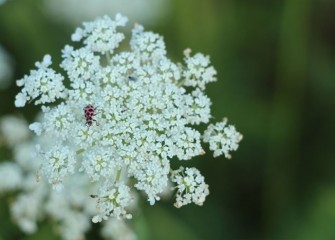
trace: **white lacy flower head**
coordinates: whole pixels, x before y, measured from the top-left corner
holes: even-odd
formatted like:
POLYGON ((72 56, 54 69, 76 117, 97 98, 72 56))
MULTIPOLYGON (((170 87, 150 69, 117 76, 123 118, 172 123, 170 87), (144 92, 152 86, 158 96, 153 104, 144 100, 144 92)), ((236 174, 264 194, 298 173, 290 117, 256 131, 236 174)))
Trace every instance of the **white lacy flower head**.
POLYGON ((126 212, 125 207, 129 206, 131 198, 130 189, 128 186, 121 182, 116 184, 112 184, 107 183, 103 185, 99 192, 99 195, 91 195, 92 198, 97 198, 97 209, 99 214, 93 217, 93 222, 101 222, 102 219, 108 219, 108 217, 115 217, 118 219, 131 219, 132 215, 126 212))
POLYGON ((183 72, 183 74, 185 78, 185 86, 199 87, 199 88, 203 90, 207 84, 211 82, 216 81, 216 70, 211 66, 210 65, 210 61, 209 57, 204 55, 200 53, 195 54, 194 56, 190 56, 190 51, 185 51, 184 53, 186 58, 185 59, 186 64, 187 66, 187 70, 183 72))
POLYGON ((36 133, 38 139, 48 138, 53 140, 53 144, 47 141, 39 141, 39 157, 42 162, 41 173, 55 189, 66 191, 68 181, 78 175, 85 175, 96 187, 87 194, 87 201, 96 201, 96 214, 91 221, 98 222, 111 218, 132 218, 129 208, 136 190, 144 192, 151 206, 157 202, 171 180, 176 184, 177 194, 177 207, 193 202, 201 206, 209 193, 208 186, 197 169, 187 168, 183 176, 179 170, 173 171, 170 166, 171 159, 188 160, 205 153, 202 146, 202 138, 209 140, 216 134, 215 141, 223 141, 230 150, 236 150, 238 142, 231 131, 221 135, 216 132, 209 132, 210 139, 203 135, 196 129, 196 125, 208 123, 211 118, 210 106, 211 102, 204 92, 206 84, 216 80, 216 72, 210 63, 209 57, 199 53, 191 56, 190 51, 185 51, 185 63, 174 63, 168 57, 163 39, 160 35, 144 30, 143 26, 136 24, 133 29, 128 48, 119 48, 120 43, 125 40, 125 35, 118 29, 126 25, 128 19, 118 13, 114 19, 105 16, 94 21, 85 23, 73 33, 72 39, 80 47, 67 46, 63 49, 61 66, 66 72, 65 77, 50 68, 51 58, 48 54, 41 63, 36 63, 37 69, 16 83, 24 88, 17 96, 15 103, 17 107, 22 107, 31 101, 42 105, 43 116, 41 120, 30 125, 30 129, 36 133), (228 139, 232 144, 226 144, 228 139), (66 79, 69 83, 63 84, 66 79))
MULTIPOLYGON (((96 213, 96 207, 94 201, 88 201, 90 192, 95 192, 98 188, 96 182, 91 182, 88 176, 79 172, 73 174, 60 184, 56 184, 57 177, 52 184, 57 187, 63 186, 63 191, 54 191, 50 188, 50 184, 45 179, 40 177, 41 171, 45 170, 40 166, 44 158, 55 159, 47 164, 53 163, 52 174, 56 177, 65 173, 57 172, 56 168, 71 161, 63 157, 70 155, 64 148, 62 152, 57 151, 57 146, 48 136, 31 138, 31 134, 28 132, 25 137, 16 139, 13 149, 13 160, 9 161, 4 161, 0 163, 0 195, 3 196, 7 192, 11 192, 10 210, 13 219, 23 232, 27 234, 32 234, 38 231, 38 222, 48 219, 53 219, 52 224, 59 230, 59 234, 64 240, 85 239, 85 233, 90 229, 92 222, 89 218, 96 213), (49 146, 49 151, 37 156, 35 148, 40 151, 39 145, 42 143, 46 146, 49 146)), ((20 124, 19 128, 28 129, 27 124, 19 118, 14 116, 4 116, 0 122, 11 120, 14 124, 17 120, 20 124)), ((130 236, 134 236, 131 229, 124 226, 122 232, 126 232, 130 236)), ((104 221, 114 229, 121 225, 114 222, 104 221)), ((103 235, 106 239, 110 239, 110 233, 104 229, 103 235)))
POLYGON ((209 193, 208 185, 204 181, 204 177, 200 173, 200 171, 195 168, 186 168, 184 172, 184 167, 179 167, 181 168, 172 172, 172 182, 176 183, 177 192, 176 197, 175 207, 179 208, 192 202, 200 206, 202 206, 204 202, 206 197, 209 193))
POLYGON ((208 142, 209 143, 210 151, 211 149, 214 153, 214 157, 220 156, 220 155, 224 154, 226 158, 230 159, 231 158, 230 151, 236 151, 239 145, 239 143, 242 139, 243 137, 240 133, 236 131, 235 127, 231 125, 227 125, 227 120, 226 118, 221 122, 219 122, 214 125, 210 124, 207 129, 204 133, 204 142, 208 142))
POLYGON ((42 62, 37 62, 36 64, 37 70, 32 70, 29 75, 24 76, 24 77, 16 82, 18 87, 23 87, 21 92, 16 96, 15 103, 15 107, 24 107, 28 101, 35 100, 35 104, 43 104, 53 102, 59 98, 63 98, 66 96, 65 89, 63 82, 64 79, 62 75, 56 73, 53 69, 49 68, 51 64, 51 55, 45 55, 42 62))

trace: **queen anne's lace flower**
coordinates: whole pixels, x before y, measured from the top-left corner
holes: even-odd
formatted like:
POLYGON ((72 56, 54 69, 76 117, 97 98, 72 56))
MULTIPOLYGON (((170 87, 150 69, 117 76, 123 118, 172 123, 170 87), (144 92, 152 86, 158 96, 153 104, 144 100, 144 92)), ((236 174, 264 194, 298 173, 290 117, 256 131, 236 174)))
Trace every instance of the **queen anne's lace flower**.
POLYGON ((108 183, 103 186, 100 190, 98 195, 91 195, 92 198, 97 198, 97 209, 99 214, 93 217, 93 222, 99 222, 103 219, 108 219, 108 217, 115 217, 119 219, 125 218, 128 219, 132 218, 132 215, 126 212, 126 207, 129 206, 131 198, 130 189, 128 186, 121 182, 120 183, 112 185, 108 183))
POLYGON ((113 53, 114 49, 118 47, 120 42, 124 39, 124 34, 116 31, 117 26, 125 26, 127 22, 127 18, 119 14, 117 14, 114 21, 107 16, 105 16, 93 22, 87 22, 83 24, 85 28, 77 28, 76 32, 72 36, 72 41, 80 41, 83 39, 84 44, 93 52, 99 52, 103 54, 108 53, 113 53))
POLYGON ((200 171, 195 168, 188 168, 184 171, 182 166, 180 169, 172 172, 172 182, 175 182, 177 185, 177 191, 176 198, 175 207, 179 208, 184 205, 186 205, 193 202, 198 205, 202 206, 204 201, 206 197, 209 193, 208 186, 204 181, 204 177, 200 173, 200 171))
MULTIPOLYGON (((15 145, 13 151, 13 161, 0 162, 0 192, 3 197, 5 192, 11 192, 10 197, 10 209, 13 220, 17 223, 21 230, 27 234, 32 234, 38 230, 38 222, 48 219, 52 219, 51 223, 59 230, 58 232, 62 239, 69 240, 85 238, 85 234, 91 226, 90 217, 97 213, 94 201, 87 201, 89 194, 96 191, 99 187, 97 182, 90 182, 87 175, 76 172, 71 175, 66 176, 63 182, 65 185, 63 191, 53 191, 50 186, 47 180, 39 175, 43 173, 43 164, 45 164, 47 153, 37 154, 35 149, 42 150, 35 144, 41 144, 47 149, 52 149, 55 145, 54 139, 49 137, 48 134, 31 139, 31 136, 28 131, 24 138, 19 138, 15 140, 15 145)), ((1 122, 10 120, 15 124, 19 124, 17 129, 28 129, 27 123, 16 117, 13 116, 9 117, 4 117, 1 122)), ((4 134, 2 138, 6 143, 11 137, 4 134)), ((118 226, 113 226, 116 222, 108 223, 108 227, 116 228, 118 226)), ((128 236, 134 236, 128 228, 128 236)), ((136 198, 135 192, 132 192, 132 197, 136 198)), ((111 239, 105 233, 105 239, 111 239)), ((52 183, 57 187, 62 185, 52 183)), ((35 128, 40 128, 40 125, 35 128)))
POLYGON ((199 87, 202 91, 204 89, 206 84, 210 82, 216 81, 216 70, 211 66, 209 66, 210 62, 209 57, 202 54, 198 53, 193 56, 186 54, 185 63, 186 61, 187 70, 183 71, 183 75, 185 78, 185 86, 199 87))
POLYGON ((211 102, 209 98, 199 89, 197 88, 196 90, 192 91, 192 93, 188 95, 185 96, 185 102, 187 106, 186 110, 189 111, 185 113, 187 121, 191 124, 209 123, 208 122, 209 120, 211 115, 210 114, 210 108, 211 102))
POLYGON ((116 166, 109 160, 112 156, 110 154, 107 150, 102 152, 91 150, 85 157, 83 161, 83 166, 86 172, 92 181, 97 181, 102 177, 107 178, 111 178, 116 175, 115 174, 116 166))
POLYGON ((24 107, 27 102, 31 100, 36 100, 34 104, 43 104, 53 102, 59 98, 64 98, 66 95, 65 88, 63 84, 64 77, 48 67, 52 64, 50 55, 45 55, 42 62, 37 62, 36 64, 37 70, 32 70, 29 75, 24 76, 24 77, 16 82, 18 86, 23 87, 21 92, 16 96, 15 105, 17 107, 24 107))
POLYGON ((70 46, 65 46, 64 50, 62 55, 64 59, 62 63, 61 62, 61 67, 66 71, 70 79, 74 79, 76 80, 71 87, 78 88, 84 84, 85 84, 84 80, 88 80, 95 75, 100 64, 100 57, 95 55, 89 48, 83 48, 75 50, 70 46))
MULTIPOLYGON (((96 213, 92 220, 98 222, 111 217, 122 218, 130 218, 129 206, 133 200, 132 196, 136 189, 144 192, 150 204, 154 204, 167 187, 170 178, 176 185, 177 193, 176 207, 180 207, 191 202, 202 205, 208 193, 208 187, 198 170, 189 167, 183 175, 180 171, 173 171, 170 166, 170 159, 189 160, 204 153, 201 141, 203 135, 193 126, 202 123, 208 123, 211 118, 210 108, 211 102, 204 92, 205 85, 216 80, 216 72, 210 64, 209 57, 199 53, 192 56, 187 50, 184 64, 172 62, 166 55, 166 48, 162 37, 157 34, 145 31, 143 27, 137 24, 133 29, 129 47, 121 51, 118 47, 126 36, 118 30, 128 22, 124 16, 116 15, 114 21, 107 16, 85 24, 72 35, 72 40, 81 43, 83 47, 66 46, 63 50, 61 67, 67 72, 65 77, 50 68, 51 58, 47 55, 42 62, 36 64, 37 70, 32 71, 30 75, 17 82, 23 89, 16 97, 16 106, 24 106, 27 101, 35 100, 37 104, 55 102, 55 105, 42 106, 43 115, 40 121, 30 125, 30 129, 38 135, 38 139, 48 138, 53 140, 52 144, 48 141, 39 141, 38 153, 42 163, 41 172, 55 188, 59 189, 76 176, 85 176, 95 187, 89 189, 87 201, 96 200, 96 213), (95 109, 92 116, 84 116, 84 108, 91 103, 95 109), (69 79, 68 89, 63 86, 63 79, 69 79), (87 120, 93 121, 91 125, 86 125, 87 120)), ((216 148, 224 146, 229 150, 236 150, 239 139, 232 130, 220 135, 210 129, 205 133, 204 140, 210 143, 210 148, 214 150, 212 141, 224 143, 216 148)), ((71 220, 80 219, 80 214, 71 220)))
POLYGON ((62 181, 66 176, 74 173, 74 169, 76 161, 75 162, 74 152, 67 147, 68 146, 63 146, 57 143, 54 147, 44 154, 45 161, 43 162, 42 169, 44 173, 48 178, 50 183, 56 188, 62 187, 62 181))
POLYGON ((139 181, 135 185, 136 189, 143 190, 148 194, 148 200, 152 206, 156 200, 160 200, 158 194, 163 192, 167 185, 168 179, 169 166, 168 161, 163 159, 159 159, 158 156, 152 156, 141 164, 136 171, 135 176, 139 181))
POLYGON ((230 151, 236 151, 239 145, 238 145, 240 141, 241 141, 243 137, 240 133, 236 131, 235 127, 231 125, 227 125, 227 119, 223 119, 223 121, 219 122, 214 125, 210 124, 207 129, 204 133, 204 142, 208 142, 210 146, 210 150, 214 151, 214 157, 220 156, 220 155, 224 154, 226 158, 230 159, 231 158, 230 151))

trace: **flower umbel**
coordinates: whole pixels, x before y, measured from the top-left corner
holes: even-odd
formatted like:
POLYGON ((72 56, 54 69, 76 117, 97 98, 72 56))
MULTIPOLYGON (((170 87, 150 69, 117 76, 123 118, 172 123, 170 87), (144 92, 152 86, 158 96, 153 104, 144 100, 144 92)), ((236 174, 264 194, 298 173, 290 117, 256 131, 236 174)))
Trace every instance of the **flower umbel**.
POLYGON ((241 141, 243 137, 240 133, 236 131, 235 127, 231 125, 227 125, 227 119, 223 119, 223 121, 219 122, 214 125, 210 124, 207 129, 204 133, 204 139, 203 137, 204 142, 208 142, 210 145, 210 150, 214 151, 214 157, 220 156, 220 155, 224 154, 226 158, 230 159, 231 158, 230 151, 236 151, 239 145, 238 145, 240 141, 241 141))
POLYGON ((132 218, 132 215, 126 212, 125 207, 129 206, 129 203, 131 199, 130 188, 126 185, 122 183, 113 184, 105 183, 100 190, 99 195, 91 195, 92 198, 97 198, 97 208, 100 214, 93 217, 93 222, 99 222, 103 219, 108 219, 108 217, 115 217, 119 219, 125 218, 128 219, 132 218))
POLYGON ((16 97, 15 103, 16 107, 24 107, 27 101, 36 100, 34 104, 43 104, 53 102, 59 98, 64 98, 66 95, 65 88, 63 84, 64 77, 60 74, 57 73, 52 69, 48 67, 52 64, 50 55, 45 55, 42 62, 37 62, 36 64, 37 70, 31 70, 30 75, 26 75, 24 78, 17 81, 17 86, 23 87, 21 92, 16 97))
POLYGON ((202 206, 204 201, 206 197, 209 193, 208 186, 204 181, 204 177, 200 173, 200 171, 195 168, 186 168, 185 173, 182 166, 180 169, 172 172, 172 182, 176 183, 177 193, 175 207, 179 208, 184 205, 186 205, 193 202, 198 205, 202 206))
POLYGON ((41 173, 59 190, 74 175, 83 175, 91 180, 97 187, 87 195, 96 201, 97 214, 92 218, 93 222, 99 222, 110 217, 123 218, 131 218, 128 208, 132 201, 132 194, 136 189, 145 193, 150 204, 155 204, 167 187, 170 180, 176 184, 177 194, 175 206, 180 207, 192 202, 201 206, 209 192, 203 177, 197 169, 189 168, 173 171, 170 166, 171 159, 188 160, 205 153, 201 141, 209 142, 215 156, 222 154, 230 158, 229 151, 236 150, 242 137, 234 128, 211 124, 204 136, 194 127, 200 123, 208 123, 211 118, 210 108, 211 102, 204 92, 206 84, 216 81, 216 70, 211 66, 209 57, 199 53, 192 55, 187 50, 184 63, 174 63, 166 55, 165 43, 160 35, 146 31, 142 26, 137 24, 132 31, 129 48, 121 50, 119 46, 126 36, 118 28, 126 25, 127 18, 119 14, 113 19, 105 16, 92 22, 87 22, 72 35, 72 40, 81 43, 82 47, 65 46, 62 52, 63 60, 61 66, 66 72, 65 77, 50 68, 51 59, 48 54, 31 74, 16 82, 24 89, 17 95, 15 103, 17 107, 24 107, 28 101, 35 100, 35 104, 42 104, 43 118, 29 127, 41 138, 46 137, 55 140, 52 146, 41 141, 39 150, 42 161, 41 173), (92 105, 95 113, 83 115, 83 107, 92 105), (99 124, 85 124, 92 116, 99 124), (63 83, 65 79, 69 81, 68 89, 63 83))

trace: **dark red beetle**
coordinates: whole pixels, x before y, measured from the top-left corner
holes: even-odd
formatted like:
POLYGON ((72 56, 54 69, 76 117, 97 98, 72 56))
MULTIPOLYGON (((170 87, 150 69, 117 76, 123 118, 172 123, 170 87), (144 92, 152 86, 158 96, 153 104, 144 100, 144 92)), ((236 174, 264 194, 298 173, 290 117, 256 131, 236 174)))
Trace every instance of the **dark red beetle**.
POLYGON ((93 122, 94 120, 98 126, 98 122, 94 119, 92 118, 96 115, 95 112, 96 108, 91 104, 87 105, 84 109, 84 115, 86 119, 86 125, 88 126, 92 126, 93 122))

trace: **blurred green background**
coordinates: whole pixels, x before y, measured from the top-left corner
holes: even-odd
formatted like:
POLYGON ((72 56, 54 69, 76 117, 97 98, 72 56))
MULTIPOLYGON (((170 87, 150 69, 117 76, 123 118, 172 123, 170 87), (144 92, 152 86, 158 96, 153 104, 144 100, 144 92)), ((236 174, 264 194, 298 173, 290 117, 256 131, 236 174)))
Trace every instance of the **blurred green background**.
MULTIPOLYGON (((218 82, 209 85, 207 92, 213 103, 214 122, 226 117, 245 136, 231 161, 221 157, 213 159, 207 148, 207 154, 188 163, 200 169, 210 187, 210 194, 203 207, 187 206, 177 210, 172 206, 173 200, 162 201, 152 207, 145 202, 141 203, 142 211, 134 216, 133 224, 140 239, 264 239, 331 240, 335 238, 335 68, 335 0, 175 0, 168 1, 169 10, 159 22, 147 28, 164 36, 170 58, 182 62, 182 51, 189 46, 195 53, 199 51, 211 56, 212 63, 218 72, 218 82)), ((14 59, 14 76, 17 80, 34 67, 34 62, 41 60, 44 54, 49 53, 53 56, 56 70, 60 60, 60 52, 65 44, 70 44, 70 35, 76 27, 60 21, 62 17, 51 18, 41 0, 8 0, 0 9, 0 43, 14 59)), ((11 221, 7 207, 7 200, 0 199, 0 240, 11 239, 58 239, 47 222, 41 224, 41 231, 31 236, 24 236, 11 221)), ((33 104, 24 109, 14 109, 14 98, 18 90, 13 81, 9 89, 1 91, 0 115, 21 113, 31 122, 37 110, 33 104)), ((96 239, 96 228, 88 233, 88 239, 96 239)), ((2 147, 0 159, 11 156, 2 147)), ((156 10, 148 7, 147 12, 156 10)))

